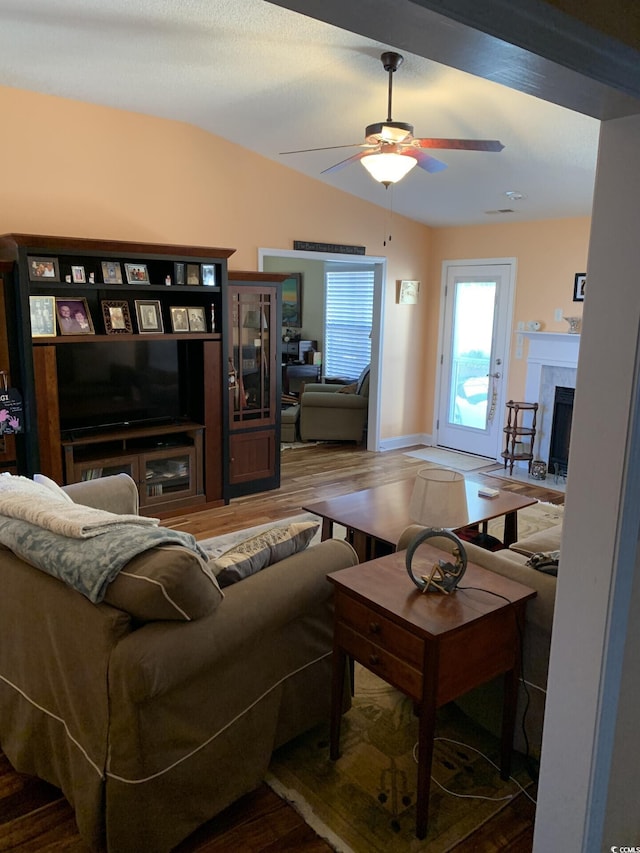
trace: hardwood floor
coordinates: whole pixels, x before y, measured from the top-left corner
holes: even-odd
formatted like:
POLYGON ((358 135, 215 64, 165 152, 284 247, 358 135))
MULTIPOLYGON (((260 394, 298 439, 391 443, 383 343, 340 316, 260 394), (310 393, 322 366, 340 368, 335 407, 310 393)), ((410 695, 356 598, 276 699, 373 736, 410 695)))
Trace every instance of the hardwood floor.
MULTIPOLYGON (((282 484, 279 490, 234 500, 231 505, 163 520, 166 525, 189 532, 201 539, 299 514, 302 504, 412 477, 424 463, 399 451, 370 453, 352 445, 319 444, 308 448, 285 450, 282 455, 282 484)), ((257 790, 241 799, 196 832, 175 849, 174 853, 272 853, 283 851, 302 853, 321 853, 332 849, 312 832, 293 808, 276 796, 265 784, 257 790)), ((71 808, 57 789, 39 780, 17 774, 0 751, 0 852, 44 853, 90 853, 77 832, 71 808)), ((520 795, 483 827, 454 848, 457 853, 506 850, 527 853, 532 850, 534 806, 524 795, 520 795)), ((474 479, 554 503, 564 503, 563 494, 529 483, 499 481, 483 475, 482 470, 496 468, 495 464, 467 474, 474 479)))

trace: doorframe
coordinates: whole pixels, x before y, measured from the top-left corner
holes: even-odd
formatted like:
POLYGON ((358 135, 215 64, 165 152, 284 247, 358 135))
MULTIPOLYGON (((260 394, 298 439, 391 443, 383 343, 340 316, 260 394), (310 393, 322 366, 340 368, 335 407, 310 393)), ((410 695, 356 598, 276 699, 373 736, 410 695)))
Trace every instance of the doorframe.
MULTIPOLYGON (((504 258, 490 258, 451 260, 446 260, 442 262, 439 317, 438 326, 438 340, 434 408, 432 434, 435 438, 435 443, 438 447, 438 420, 441 390, 443 349, 445 334, 445 301, 449 267, 458 266, 467 267, 490 266, 500 265, 509 267, 508 285, 505 309, 507 322, 507 328, 513 328, 513 323, 515 303, 515 292, 517 276, 517 258, 512 257, 504 258)), ((506 343, 502 366, 503 380, 501 384, 496 409, 503 412, 508 388, 512 341, 509 337, 506 343)), ((496 453, 496 461, 502 461, 499 444, 496 453)))
POLYGON ((371 344, 371 359, 366 450, 373 451, 380 451, 380 424, 379 401, 381 397, 381 368, 383 353, 383 337, 381 333, 382 319, 384 312, 385 286, 387 275, 387 258, 382 256, 358 255, 350 255, 338 253, 317 252, 271 248, 258 248, 258 271, 264 271, 264 258, 269 257, 300 259, 356 265, 369 264, 375 268, 371 344))

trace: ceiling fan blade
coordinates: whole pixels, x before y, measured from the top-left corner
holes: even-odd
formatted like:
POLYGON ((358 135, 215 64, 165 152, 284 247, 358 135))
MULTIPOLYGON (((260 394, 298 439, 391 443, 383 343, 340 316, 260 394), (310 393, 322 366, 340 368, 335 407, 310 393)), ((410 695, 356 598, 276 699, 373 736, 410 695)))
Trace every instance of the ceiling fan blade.
POLYGON ((413 157, 417 162, 418 166, 429 173, 436 173, 442 171, 447 168, 447 164, 437 159, 424 151, 410 149, 400 152, 405 155, 413 157))
POLYGON ((371 152, 368 150, 353 155, 350 157, 340 162, 335 164, 328 168, 322 171, 321 174, 327 174, 338 170, 352 163, 356 162, 360 160, 371 152))
POLYGON ((283 152, 279 152, 279 155, 284 155, 300 153, 306 153, 318 151, 331 150, 353 147, 364 147, 368 143, 355 143, 351 144, 333 146, 329 146, 317 148, 305 149, 290 151, 283 152))
POLYGON ((450 139, 426 138, 414 138, 411 144, 418 148, 484 151, 491 152, 500 152, 505 146, 497 140, 482 140, 450 139))

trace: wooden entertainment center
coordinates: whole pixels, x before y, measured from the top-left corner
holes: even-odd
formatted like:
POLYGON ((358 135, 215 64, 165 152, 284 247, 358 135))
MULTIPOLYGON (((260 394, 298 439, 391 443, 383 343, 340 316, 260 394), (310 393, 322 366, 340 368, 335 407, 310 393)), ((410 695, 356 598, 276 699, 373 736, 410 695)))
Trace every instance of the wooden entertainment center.
POLYGON ((238 494, 279 487, 279 438, 281 274, 227 272, 227 260, 234 249, 138 243, 35 235, 12 234, 0 237, 0 291, 8 352, 0 352, 8 364, 0 364, 23 396, 25 430, 15 437, 15 464, 9 470, 23 474, 43 473, 62 484, 122 472, 132 475, 139 487, 141 512, 156 515, 223 504, 238 494), (241 376, 251 364, 255 388, 240 398, 232 379, 241 376), (252 328, 256 305, 260 308, 261 330, 252 328), (237 335, 245 329, 246 346, 238 348, 237 335))

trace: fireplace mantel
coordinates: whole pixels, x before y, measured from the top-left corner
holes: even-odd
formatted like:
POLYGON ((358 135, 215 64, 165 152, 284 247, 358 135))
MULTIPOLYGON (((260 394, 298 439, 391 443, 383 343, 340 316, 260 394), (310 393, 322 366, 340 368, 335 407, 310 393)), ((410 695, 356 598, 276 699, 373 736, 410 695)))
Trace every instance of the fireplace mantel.
MULTIPOLYGON (((580 334, 575 334, 552 332, 520 332, 529 342, 529 346, 527 359, 528 363, 534 362, 541 365, 562 366, 577 368, 580 340, 580 334)), ((534 388, 526 387, 527 399, 531 399, 531 393, 537 393, 539 385, 534 388)))

